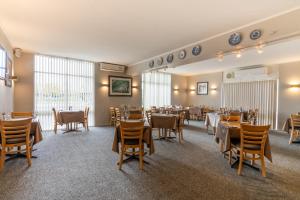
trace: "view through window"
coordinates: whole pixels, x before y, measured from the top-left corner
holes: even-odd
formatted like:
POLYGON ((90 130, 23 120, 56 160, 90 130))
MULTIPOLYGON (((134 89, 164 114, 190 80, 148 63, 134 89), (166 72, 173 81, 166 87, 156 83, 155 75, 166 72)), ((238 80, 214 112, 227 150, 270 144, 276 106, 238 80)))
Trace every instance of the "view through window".
POLYGON ((5 72, 6 66, 6 54, 5 50, 0 47, 0 78, 3 79, 5 78, 5 74, 6 70, 5 72))
POLYGON ((169 105, 171 104, 171 75, 166 73, 152 72, 142 73, 142 97, 143 105, 145 109, 148 109, 152 106, 157 106, 157 107, 169 105))
POLYGON ((35 65, 34 69, 35 79, 35 100, 35 112, 39 119, 44 130, 49 130, 53 129, 54 120, 52 110, 53 107, 57 110, 67 110, 71 108, 73 110, 83 110, 87 105, 90 109, 89 118, 89 124, 94 126, 94 63, 92 62, 65 58, 40 55, 35 55, 35 65))

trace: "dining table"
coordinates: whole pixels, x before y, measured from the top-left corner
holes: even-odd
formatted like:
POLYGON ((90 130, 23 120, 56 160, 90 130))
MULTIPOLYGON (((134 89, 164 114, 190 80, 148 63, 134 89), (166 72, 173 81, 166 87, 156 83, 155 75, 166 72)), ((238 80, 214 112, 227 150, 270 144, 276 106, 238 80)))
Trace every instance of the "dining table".
POLYGON ((172 114, 177 114, 178 115, 183 112, 185 113, 185 120, 187 120, 189 124, 190 116, 189 109, 181 108, 183 109, 177 108, 174 109, 173 109, 169 112, 172 114))
MULTIPOLYGON (((219 144, 220 144, 220 151, 223 153, 225 153, 231 150, 231 144, 233 140, 240 140, 241 135, 240 134, 240 129, 241 123, 239 122, 230 122, 222 121, 218 123, 218 125, 215 137, 215 141, 219 144)), ((265 144, 265 148, 264 155, 271 163, 272 161, 272 156, 270 143, 269 138, 268 136, 265 144)), ((237 163, 236 161, 232 166, 237 163)))
POLYGON ((57 122, 60 124, 66 124, 66 131, 64 132, 76 131, 77 129, 77 128, 76 124, 80 123, 84 123, 84 111, 76 111, 66 110, 62 110, 57 112, 57 122))
POLYGON ((156 113, 152 113, 151 118, 151 127, 154 128, 162 129, 163 131, 163 137, 161 137, 157 138, 161 140, 168 139, 172 139, 177 137, 169 136, 167 136, 167 131, 176 130, 179 128, 180 120, 179 115, 177 114, 170 114, 156 113))
POLYGON ((219 123, 221 118, 221 114, 220 114, 216 112, 210 112, 206 114, 205 121, 204 123, 207 128, 207 133, 210 126, 211 128, 212 126, 213 134, 214 136, 216 133, 217 127, 219 123))

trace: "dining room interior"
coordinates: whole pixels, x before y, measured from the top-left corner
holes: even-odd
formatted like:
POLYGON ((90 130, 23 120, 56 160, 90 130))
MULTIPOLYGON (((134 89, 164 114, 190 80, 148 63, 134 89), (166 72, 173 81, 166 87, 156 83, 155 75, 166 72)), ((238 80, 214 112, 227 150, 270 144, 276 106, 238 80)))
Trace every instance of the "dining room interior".
POLYGON ((0 199, 7 200, 22 199, 26 200, 79 199, 289 199, 300 199, 300 1, 295 0, 211 1, 178 0, 168 1, 153 0, 149 1, 83 0, 69 1, 5 0, 0 3, 0 199))

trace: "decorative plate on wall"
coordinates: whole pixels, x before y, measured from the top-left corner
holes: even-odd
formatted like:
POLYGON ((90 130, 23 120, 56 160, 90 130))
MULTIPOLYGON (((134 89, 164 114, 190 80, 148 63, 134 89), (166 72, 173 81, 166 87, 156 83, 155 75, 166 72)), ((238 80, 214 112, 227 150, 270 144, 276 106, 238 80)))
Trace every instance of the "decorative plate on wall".
POLYGON ((250 38, 253 40, 259 39, 261 37, 262 33, 263 32, 259 29, 255 29, 257 30, 253 30, 250 34, 250 38))
POLYGON ((241 33, 234 33, 231 35, 230 36, 228 40, 229 44, 233 46, 237 45, 241 42, 242 38, 242 37, 241 33))
POLYGON ((186 51, 185 50, 181 50, 178 55, 179 60, 180 59, 184 59, 186 56, 186 51))
POLYGON ((157 65, 161 66, 163 63, 163 58, 161 57, 159 58, 158 58, 156 62, 157 64, 157 65))
POLYGON ((166 60, 167 60, 168 63, 172 63, 173 61, 173 57, 174 57, 172 53, 168 55, 166 60))
POLYGON ((198 45, 194 47, 193 46, 192 53, 195 57, 196 56, 200 54, 202 49, 203 48, 199 45, 198 45))
POLYGON ((154 60, 150 60, 152 61, 149 61, 148 65, 151 69, 152 68, 154 67, 154 60))

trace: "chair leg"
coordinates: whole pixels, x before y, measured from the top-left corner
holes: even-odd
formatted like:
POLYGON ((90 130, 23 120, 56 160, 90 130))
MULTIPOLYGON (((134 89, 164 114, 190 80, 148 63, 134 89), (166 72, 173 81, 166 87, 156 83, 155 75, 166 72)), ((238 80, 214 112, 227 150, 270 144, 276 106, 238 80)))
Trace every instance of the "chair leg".
POLYGON ((5 154, 6 156, 5 151, 3 147, 1 151, 0 164, 0 170, 1 172, 4 166, 5 158, 5 154))
POLYGON ((251 163, 252 167, 255 163, 255 154, 252 154, 252 158, 251 163))
POLYGON ((265 164, 264 155, 260 155, 261 157, 261 172, 263 177, 266 177, 266 171, 265 164))
POLYGON ((240 157, 238 171, 238 175, 241 175, 242 170, 243 166, 243 163, 244 155, 242 151, 240 151, 240 157))
POLYGON ((181 132, 181 140, 184 140, 183 135, 183 129, 179 132, 181 132))
POLYGON ((143 158, 144 150, 143 145, 140 145, 139 158, 140 171, 141 169, 142 171, 144 167, 143 158))
POLYGON ((143 170, 144 170, 144 144, 141 144, 140 147, 140 153, 139 157, 141 158, 139 158, 140 162, 140 169, 143 170))
POLYGON ((120 154, 119 167, 119 169, 120 171, 123 163, 123 157, 124 151, 122 147, 120 154))
POLYGON ((26 145, 26 156, 29 168, 31 165, 31 154, 30 151, 31 153, 29 145, 26 145))
POLYGON ((229 154, 229 165, 231 165, 232 159, 232 149, 230 147, 229 154))
POLYGON ((294 132, 295 131, 291 131, 290 136, 289 144, 291 144, 293 142, 294 132))
POLYGON ((57 123, 55 123, 54 128, 54 133, 57 134, 57 123))
POLYGON ((161 132, 160 127, 158 130, 158 137, 160 140, 161 132))

